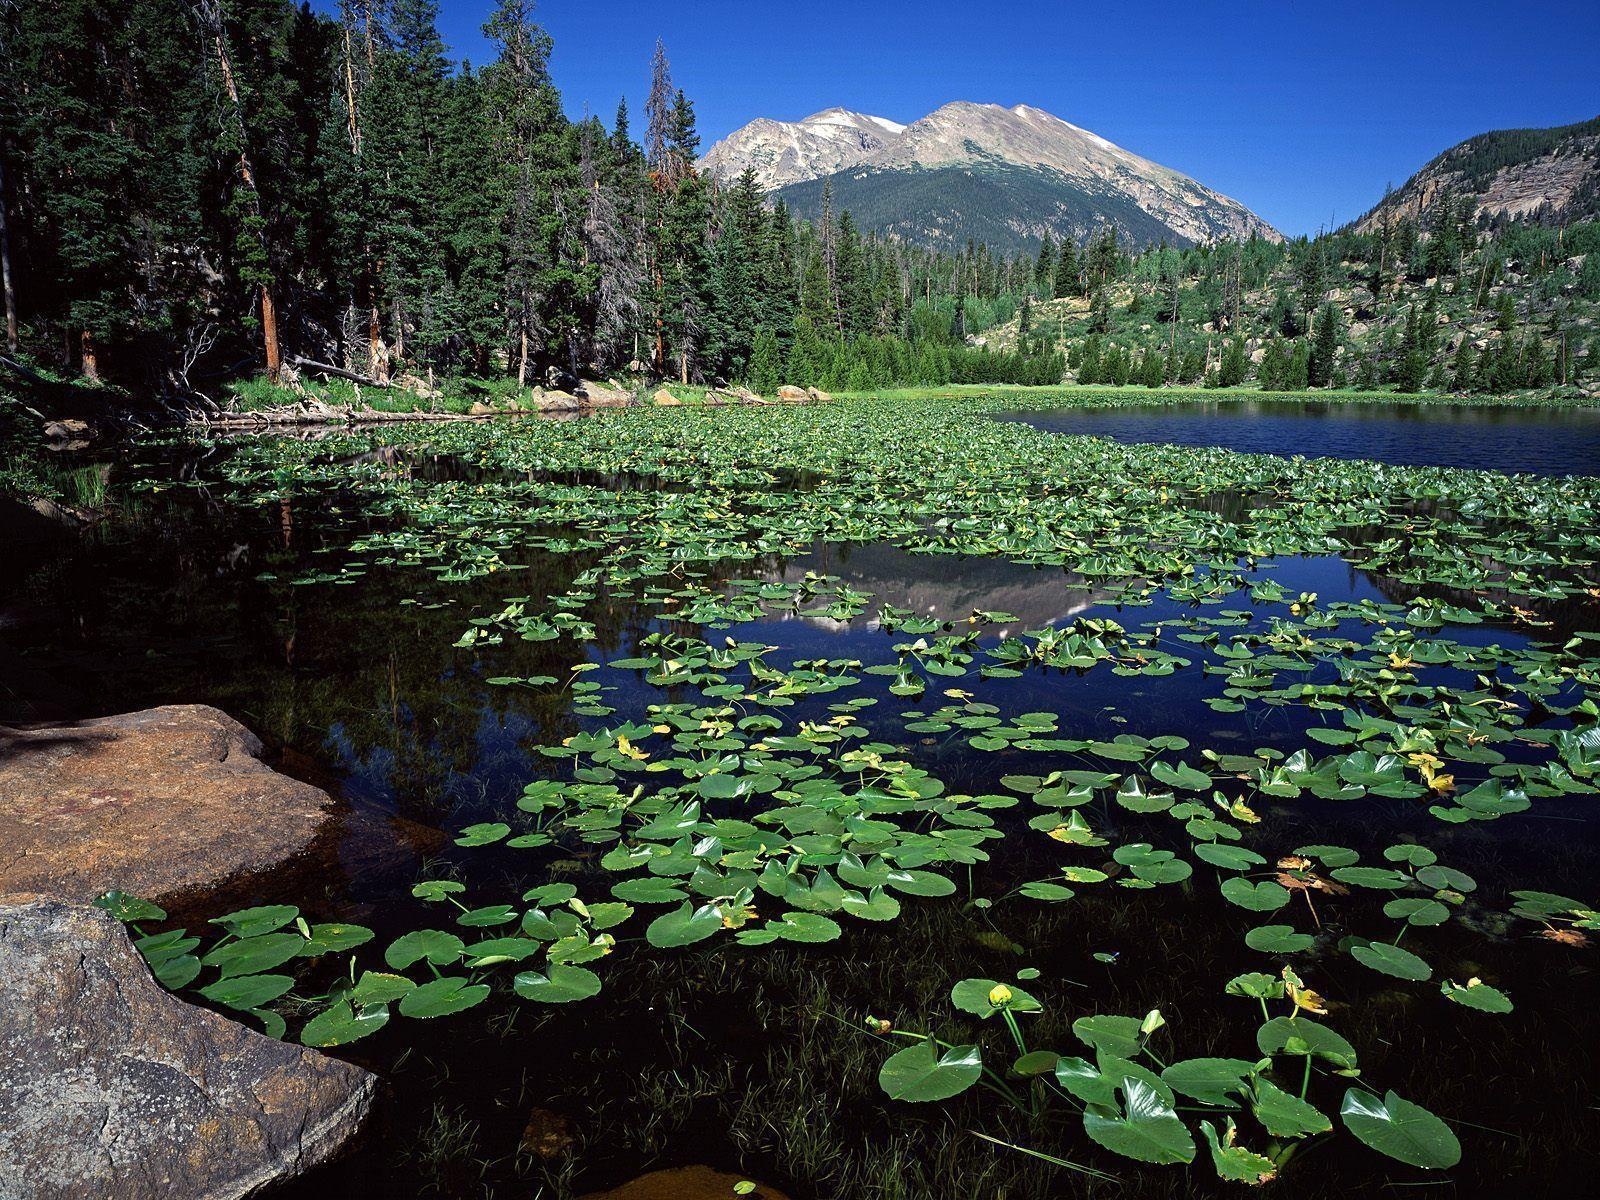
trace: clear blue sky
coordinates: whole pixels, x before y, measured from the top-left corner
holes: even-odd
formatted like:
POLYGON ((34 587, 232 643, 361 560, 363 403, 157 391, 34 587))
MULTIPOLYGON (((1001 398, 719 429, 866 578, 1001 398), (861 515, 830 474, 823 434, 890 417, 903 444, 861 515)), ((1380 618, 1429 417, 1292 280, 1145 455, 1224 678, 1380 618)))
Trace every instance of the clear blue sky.
MULTIPOLYGON (((939 0, 876 2, 736 0, 544 0, 537 15, 556 41, 552 71, 574 116, 587 105, 609 123, 620 95, 641 122, 649 59, 657 35, 665 40, 676 80, 695 102, 706 146, 758 115, 793 120, 834 104, 908 122, 953 99, 1034 104, 1235 197, 1287 233, 1307 233, 1356 217, 1440 150, 1485 130, 1570 123, 1600 115, 1600 2, 1440 3, 1431 0, 1186 3, 939 0)), ((456 55, 482 63, 490 52, 479 31, 491 0, 441 0, 441 29, 456 55)))

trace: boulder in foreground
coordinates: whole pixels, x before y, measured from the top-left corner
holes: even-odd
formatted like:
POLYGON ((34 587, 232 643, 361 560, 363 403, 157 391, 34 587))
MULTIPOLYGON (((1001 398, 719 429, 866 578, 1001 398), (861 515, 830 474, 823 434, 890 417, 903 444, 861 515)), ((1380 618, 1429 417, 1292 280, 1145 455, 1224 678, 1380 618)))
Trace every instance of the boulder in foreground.
POLYGON ((212 707, 185 704, 64 725, 0 732, 0 841, 7 849, 0 861, 0 892, 36 892, 85 903, 114 888, 161 903, 262 875, 305 853, 334 820, 331 798, 317 788, 277 773, 258 759, 262 744, 238 722, 212 707))
POLYGON ((301 1174, 333 1156, 358 1132, 370 1109, 378 1081, 359 1067, 271 1038, 172 996, 155 983, 118 920, 98 909, 35 896, 0 897, 0 1195, 9 1200, 66 1200, 92 1196, 125 1199, 244 1197, 301 1174))

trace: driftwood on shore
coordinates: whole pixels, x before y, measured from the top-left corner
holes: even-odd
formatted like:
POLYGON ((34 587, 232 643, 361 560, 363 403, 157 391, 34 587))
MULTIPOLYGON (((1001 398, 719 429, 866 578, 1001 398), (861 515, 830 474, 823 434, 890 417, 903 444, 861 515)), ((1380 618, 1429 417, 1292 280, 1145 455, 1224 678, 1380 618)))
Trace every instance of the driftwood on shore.
POLYGON ((421 411, 394 412, 365 408, 323 406, 314 410, 296 406, 250 412, 224 413, 216 415, 199 415, 190 424, 207 428, 248 430, 288 426, 414 422, 480 421, 488 419, 491 414, 436 413, 421 411))

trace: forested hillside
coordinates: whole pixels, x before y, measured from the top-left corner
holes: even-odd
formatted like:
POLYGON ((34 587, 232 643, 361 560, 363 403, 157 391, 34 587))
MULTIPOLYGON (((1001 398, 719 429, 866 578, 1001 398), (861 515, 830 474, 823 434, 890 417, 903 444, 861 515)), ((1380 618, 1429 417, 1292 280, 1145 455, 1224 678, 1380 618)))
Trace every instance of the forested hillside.
POLYGON ((1054 381, 1060 363, 1004 360, 965 347, 966 329, 1009 314, 1030 271, 975 248, 943 256, 859 235, 843 217, 809 226, 766 206, 749 178, 721 188, 694 168, 700 149, 692 101, 673 85, 664 49, 654 56, 641 142, 624 104, 610 121, 567 118, 547 67, 552 44, 526 0, 500 0, 483 30, 498 52, 481 70, 453 62, 437 30, 434 0, 346 0, 335 20, 283 0, 72 0, 0 7, 0 156, 9 355, 31 371, 167 394, 218 394, 239 377, 287 381, 319 364, 375 381, 433 384, 443 376, 539 383, 551 377, 629 372, 675 379, 872 383, 963 380, 1054 381))
POLYGON ((1356 223, 1361 232, 1373 232, 1383 224, 1409 219, 1425 223, 1433 220, 1438 206, 1467 207, 1490 223, 1501 224, 1532 218, 1548 225, 1600 219, 1600 116, 1596 119, 1559 127, 1492 131, 1474 136, 1439 154, 1356 223))
POLYGON ((1353 229, 1279 245, 1260 240, 1186 249, 1158 248, 1129 257, 1104 237, 1085 254, 1073 246, 1045 246, 1036 260, 1034 293, 1014 318, 988 334, 984 342, 1000 349, 1056 350, 1068 354, 1069 377, 1079 383, 1238 385, 1253 382, 1268 390, 1339 387, 1485 392, 1556 388, 1600 392, 1600 222, 1561 227, 1526 221, 1505 225, 1449 204, 1438 207, 1429 228, 1404 219, 1366 233, 1353 229))
MULTIPOLYGON (((499 0, 484 28, 496 55, 480 68, 453 61, 437 30, 435 0, 345 0, 334 18, 284 0, 69 0, 0 6, 0 228, 10 376, 118 385, 128 393, 226 404, 244 392, 271 403, 278 386, 337 373, 430 396, 467 386, 486 396, 585 377, 861 390, 898 384, 1122 382, 1501 391, 1544 387, 1593 388, 1600 377, 1600 225, 1568 223, 1549 205, 1515 221, 1447 188, 1431 193, 1422 220, 1391 204, 1348 231, 1282 245, 1261 238, 1130 252, 1117 211, 1080 214, 1097 233, 1011 258, 975 241, 941 252, 860 228, 824 179, 806 196, 807 220, 764 198, 752 171, 722 182, 695 167, 702 151, 692 101, 674 85, 664 48, 639 69, 650 84, 638 138, 625 104, 607 121, 566 115, 548 68, 552 44, 527 0, 499 0)), ((1441 157, 1455 182, 1503 178, 1509 163, 1566 156, 1589 170, 1593 126, 1475 139, 1441 157)))

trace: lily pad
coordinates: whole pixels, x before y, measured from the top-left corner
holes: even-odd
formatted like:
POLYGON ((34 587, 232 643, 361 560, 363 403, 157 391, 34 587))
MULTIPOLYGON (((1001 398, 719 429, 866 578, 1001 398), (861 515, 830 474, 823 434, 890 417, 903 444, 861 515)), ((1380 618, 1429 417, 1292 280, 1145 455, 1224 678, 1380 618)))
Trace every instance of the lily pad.
POLYGON ((1390 1091, 1382 1098, 1355 1088, 1349 1088, 1340 1107, 1340 1115, 1346 1126, 1366 1145, 1394 1159, 1423 1169, 1445 1169, 1456 1165, 1462 1156, 1459 1141, 1447 1125, 1434 1114, 1390 1091))
POLYGON ((978 1047, 973 1045, 955 1046, 942 1050, 930 1041, 923 1041, 897 1052, 884 1063, 879 1074, 879 1087, 893 1099, 920 1103, 947 1099, 961 1093, 976 1083, 982 1073, 982 1060, 978 1047))

